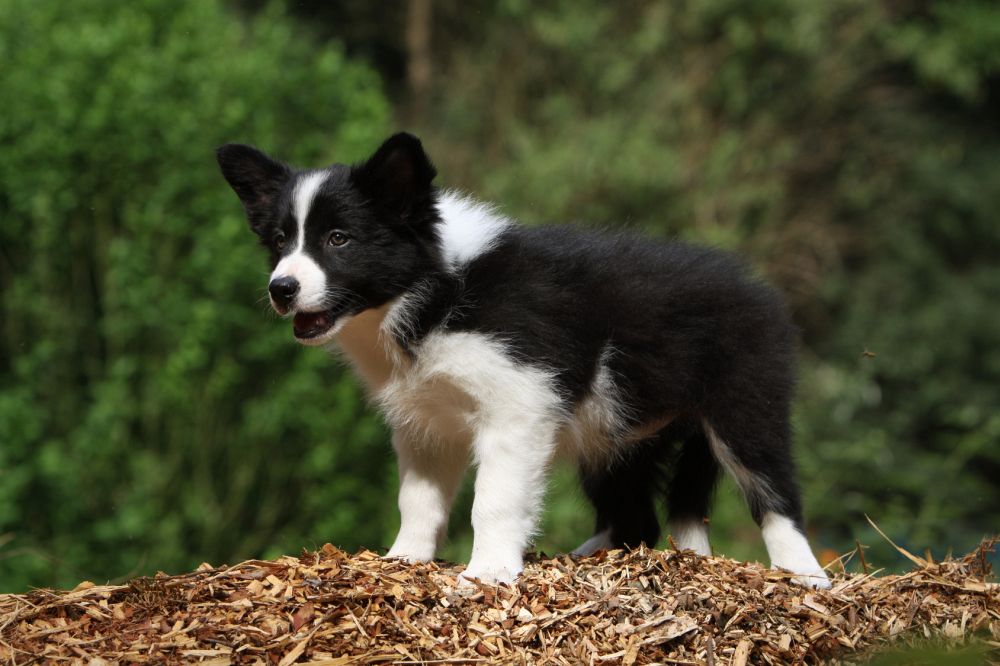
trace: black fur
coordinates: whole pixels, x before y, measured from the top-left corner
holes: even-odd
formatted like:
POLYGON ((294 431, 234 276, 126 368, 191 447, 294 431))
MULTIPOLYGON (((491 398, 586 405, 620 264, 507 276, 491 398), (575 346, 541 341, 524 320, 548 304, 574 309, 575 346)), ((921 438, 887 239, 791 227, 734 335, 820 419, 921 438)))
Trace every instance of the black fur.
MULTIPOLYGON (((698 520, 708 515, 710 497, 721 467, 711 452, 702 423, 709 423, 739 463, 763 482, 743 488, 754 518, 759 522, 765 510, 788 516, 801 528, 802 514, 790 450, 789 412, 793 386, 796 331, 779 294, 753 277, 741 261, 718 250, 621 234, 600 234, 563 226, 536 228, 510 227, 493 248, 456 272, 446 267, 439 245, 434 169, 416 138, 403 134, 390 138, 368 162, 352 167, 334 165, 309 214, 307 248, 331 282, 354 294, 345 312, 379 306, 419 284, 430 294, 399 343, 418 357, 421 337, 438 328, 486 333, 504 341, 518 361, 553 372, 568 415, 588 395, 603 359, 628 407, 623 433, 673 419, 670 426, 628 449, 629 453, 610 465, 581 467, 583 487, 597 510, 597 529, 610 528, 617 544, 654 543, 660 534, 656 500, 667 492, 671 517, 698 520), (336 228, 351 237, 350 244, 331 250, 323 240, 336 228)), ((272 263, 281 258, 273 240, 279 231, 289 238, 297 233, 291 212, 294 172, 247 146, 225 146, 218 153, 221 169, 245 205, 252 228, 272 251, 272 263)))
POLYGON ((238 144, 229 144, 217 149, 217 159, 225 176, 242 201, 252 230, 260 236, 274 227, 276 214, 283 207, 281 199, 292 177, 292 170, 284 164, 274 160, 255 148, 238 144))
MULTIPOLYGON (((502 337, 525 362, 553 370, 571 408, 588 393, 603 349, 613 349, 608 366, 629 404, 631 424, 637 428, 667 416, 693 424, 676 463, 669 511, 672 517, 700 519, 708 515, 709 499, 719 471, 699 422, 706 419, 743 465, 767 481, 768 488, 747 489, 747 501, 758 524, 767 509, 788 516, 801 527, 801 509, 790 452, 789 411, 794 379, 795 330, 779 295, 750 276, 742 263, 722 252, 678 243, 657 243, 629 236, 588 233, 569 227, 515 229, 495 251, 473 262, 466 274, 464 297, 469 306, 449 323, 452 328, 492 332, 502 337)), ((599 532, 610 523, 618 543, 634 545, 634 534, 654 540, 658 533, 648 528, 648 509, 659 490, 655 468, 672 454, 671 428, 629 459, 602 470, 583 470, 586 490, 597 508, 599 532)))

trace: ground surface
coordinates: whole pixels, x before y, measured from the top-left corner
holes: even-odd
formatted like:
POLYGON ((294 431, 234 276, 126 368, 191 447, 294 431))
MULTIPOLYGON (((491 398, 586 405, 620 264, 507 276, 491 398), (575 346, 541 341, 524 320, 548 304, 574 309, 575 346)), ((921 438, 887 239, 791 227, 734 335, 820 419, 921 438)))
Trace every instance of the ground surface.
POLYGON ((830 591, 808 591, 788 583, 786 575, 757 565, 670 551, 613 551, 582 559, 563 557, 532 561, 516 587, 455 589, 457 569, 435 564, 410 566, 364 551, 351 556, 327 544, 318 552, 216 568, 205 565, 190 574, 137 579, 120 586, 81 585, 69 592, 40 590, 22 595, 0 595, 0 658, 5 663, 124 663, 289 664, 540 663, 569 664, 773 664, 855 659, 859 654, 890 639, 943 638, 956 641, 975 634, 1000 649, 1000 588, 986 578, 985 546, 961 560, 932 563, 913 556, 916 568, 906 575, 838 574, 830 591))

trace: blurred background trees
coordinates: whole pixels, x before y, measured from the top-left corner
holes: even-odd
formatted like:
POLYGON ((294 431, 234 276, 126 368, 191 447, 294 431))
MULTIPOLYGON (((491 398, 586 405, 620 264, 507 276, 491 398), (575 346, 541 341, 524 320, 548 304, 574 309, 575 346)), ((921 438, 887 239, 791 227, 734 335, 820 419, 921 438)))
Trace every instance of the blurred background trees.
MULTIPOLYGON (((910 549, 966 550, 1000 525, 1000 223, 1000 8, 989 0, 829 0, 565 2, 413 0, 409 3, 148 1, 0 2, 0 345, 0 586, 5 591, 124 576, 296 551, 331 541, 347 548, 387 546, 396 528, 394 464, 386 433, 348 372, 326 354, 297 346, 262 301, 266 266, 235 199, 215 170, 212 148, 225 141, 246 141, 301 165, 359 159, 397 127, 420 133, 440 168, 440 183, 471 190, 529 224, 568 221, 686 238, 743 252, 788 294, 804 334, 796 444, 814 544, 837 553, 868 542, 869 559, 891 567, 897 559, 866 524, 865 513, 910 549)), ((591 516, 569 469, 558 469, 539 548, 565 551, 589 535, 591 516)), ((737 557, 763 557, 758 533, 731 486, 725 486, 712 522, 715 550, 737 557)), ((448 558, 468 557, 468 490, 455 511, 448 558)))

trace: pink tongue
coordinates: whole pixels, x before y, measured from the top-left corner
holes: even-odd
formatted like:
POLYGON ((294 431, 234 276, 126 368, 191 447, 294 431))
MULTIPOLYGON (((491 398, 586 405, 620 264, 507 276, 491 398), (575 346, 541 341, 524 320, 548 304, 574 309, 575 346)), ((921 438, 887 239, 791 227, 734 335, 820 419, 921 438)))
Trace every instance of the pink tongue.
POLYGON ((329 322, 326 312, 300 312, 295 315, 293 321, 293 326, 296 332, 305 333, 315 329, 327 326, 329 322))

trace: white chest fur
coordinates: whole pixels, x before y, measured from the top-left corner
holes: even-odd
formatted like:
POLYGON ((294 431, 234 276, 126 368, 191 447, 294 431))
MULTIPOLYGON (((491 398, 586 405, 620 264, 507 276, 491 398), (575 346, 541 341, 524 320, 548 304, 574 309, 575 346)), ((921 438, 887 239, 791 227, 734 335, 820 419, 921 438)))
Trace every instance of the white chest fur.
POLYGON ((404 323, 409 303, 405 298, 388 306, 359 314, 344 326, 337 340, 394 431, 416 441, 468 446, 480 430, 511 423, 546 423, 543 429, 556 428, 559 452, 569 458, 600 464, 616 454, 624 413, 614 382, 602 360, 589 395, 570 412, 565 412, 549 373, 514 362, 502 343, 487 335, 469 332, 432 332, 421 341, 412 358, 397 345, 391 332, 404 323))
POLYGON ((543 422, 557 430, 558 450, 565 457, 602 465, 628 437, 621 438, 625 410, 603 356, 589 396, 568 413, 562 405, 549 373, 514 362, 502 343, 487 335, 470 332, 433 332, 422 340, 411 357, 396 344, 392 331, 406 325, 406 316, 413 301, 409 295, 389 305, 359 314, 346 324, 338 336, 338 344, 395 431, 417 442, 430 442, 468 446, 479 430, 508 423, 543 422))
POLYGON ((541 370, 515 363, 500 342, 487 335, 470 332, 433 332, 422 339, 412 357, 398 346, 392 334, 394 327, 399 326, 408 304, 403 300, 386 307, 361 313, 345 325, 338 337, 339 345, 394 429, 425 441, 469 443, 478 431, 512 422, 545 422, 554 425, 561 421, 559 397, 549 374, 541 370))

